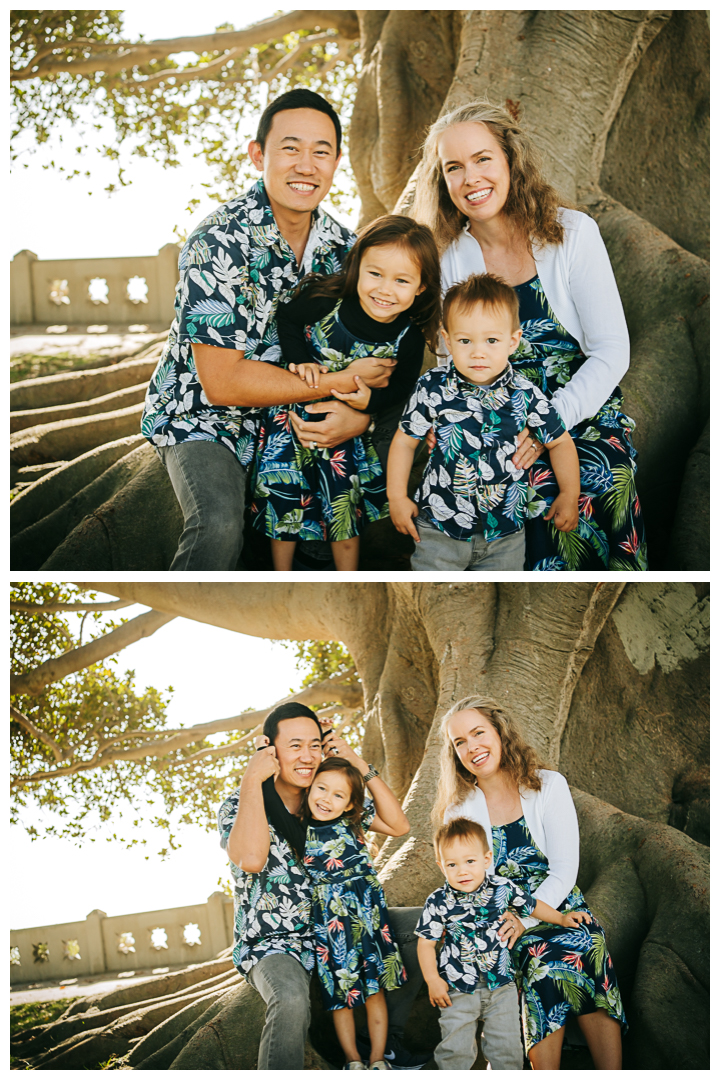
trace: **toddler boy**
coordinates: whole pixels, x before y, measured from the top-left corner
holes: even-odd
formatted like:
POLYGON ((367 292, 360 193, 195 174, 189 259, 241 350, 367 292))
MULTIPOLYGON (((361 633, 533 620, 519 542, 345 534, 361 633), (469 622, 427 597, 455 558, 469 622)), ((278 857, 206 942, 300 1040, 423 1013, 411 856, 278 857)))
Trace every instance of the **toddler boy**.
POLYGON ((576 448, 561 419, 542 391, 511 367, 507 359, 517 349, 521 336, 518 299, 512 288, 496 276, 476 274, 447 291, 443 306, 443 338, 451 356, 447 367, 435 367, 420 378, 404 412, 390 449, 387 486, 391 518, 398 531, 411 535, 418 545, 412 559, 412 570, 523 570, 525 551, 524 522, 528 512, 528 486, 524 471, 513 464, 518 434, 526 427, 548 450, 560 492, 544 516, 559 530, 572 531, 577 527, 580 480, 576 448), (432 428, 437 436, 416 497, 417 505, 408 497, 407 486, 416 446, 432 428))
POLYGON ((493 1070, 523 1069, 523 1059, 518 998, 512 955, 498 935, 503 914, 509 907, 520 916, 534 916, 545 922, 570 927, 591 920, 586 911, 560 913, 508 879, 485 873, 492 860, 484 828, 472 819, 459 817, 442 826, 435 835, 435 856, 447 882, 428 897, 415 932, 419 939, 417 953, 432 1005, 440 1006, 441 1041, 434 1054, 439 1070, 472 1069, 477 1055, 476 1031, 478 1018, 483 1020, 482 1053, 493 1070), (434 943, 444 937, 438 962, 434 943))

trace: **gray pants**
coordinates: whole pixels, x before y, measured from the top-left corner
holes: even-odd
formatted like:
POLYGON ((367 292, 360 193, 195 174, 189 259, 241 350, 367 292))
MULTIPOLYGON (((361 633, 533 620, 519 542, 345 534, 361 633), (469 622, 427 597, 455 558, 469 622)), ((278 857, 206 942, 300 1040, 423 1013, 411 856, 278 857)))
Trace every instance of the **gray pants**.
POLYGON ((247 470, 228 448, 219 442, 192 439, 174 446, 156 448, 167 471, 184 516, 184 528, 170 570, 235 570, 241 553, 247 470))
POLYGON ((488 543, 482 535, 475 535, 469 540, 457 540, 438 529, 420 515, 415 520, 421 542, 416 545, 411 561, 412 571, 466 571, 479 572, 505 570, 523 570, 525 555, 525 534, 524 529, 505 537, 494 540, 488 543))
POLYGON ((523 1061, 518 994, 515 983, 492 990, 480 986, 472 995, 450 990, 451 1006, 441 1010, 439 1020, 442 1038, 434 1054, 439 1070, 471 1070, 477 1057, 476 1033, 478 1020, 483 1019, 481 1042, 483 1056, 493 1070, 523 1069, 523 1061))
MULTIPOLYGON (((303 1070, 305 1043, 310 1022, 310 975, 295 958, 286 953, 264 957, 248 973, 247 980, 266 1002, 266 1017, 260 1043, 258 1065, 258 1070, 303 1070)), ((417 957, 417 940, 414 933, 422 908, 389 908, 389 914, 391 927, 401 952, 408 980, 402 987, 387 994, 389 1033, 402 1036, 414 1001, 423 980, 417 957)))

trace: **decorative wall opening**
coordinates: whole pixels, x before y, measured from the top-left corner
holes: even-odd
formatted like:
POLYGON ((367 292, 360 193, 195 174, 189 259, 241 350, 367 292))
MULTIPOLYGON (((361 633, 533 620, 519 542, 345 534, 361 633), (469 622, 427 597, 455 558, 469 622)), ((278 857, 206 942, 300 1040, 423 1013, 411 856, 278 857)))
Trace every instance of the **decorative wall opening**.
POLYGON ((194 923, 187 923, 182 930, 182 939, 183 943, 189 946, 199 945, 201 942, 201 933, 198 925, 194 923))
POLYGON ((21 966, 20 952, 19 947, 15 946, 10 946, 10 966, 21 966))
POLYGON ((48 943, 37 943, 32 945, 33 953, 33 959, 35 963, 49 962, 49 947, 48 943))
POLYGON ((68 281, 64 279, 55 279, 50 282, 49 298, 50 302, 58 306, 66 305, 70 304, 68 281))
POLYGON ((118 933, 118 938, 117 951, 124 955, 135 953, 135 939, 132 933, 128 932, 118 933))
POLYGON ((105 278, 96 277, 90 280, 88 286, 88 297, 92 303, 96 305, 109 303, 109 287, 105 278))
POLYGON ((63 942, 63 950, 64 958, 70 960, 81 960, 79 941, 75 939, 71 939, 63 942))
POLYGON ((135 305, 148 302, 148 286, 145 278, 136 275, 128 280, 127 285, 127 299, 135 305))
POLYGON ((150 930, 151 946, 154 950, 168 949, 167 934, 165 928, 157 927, 150 930))

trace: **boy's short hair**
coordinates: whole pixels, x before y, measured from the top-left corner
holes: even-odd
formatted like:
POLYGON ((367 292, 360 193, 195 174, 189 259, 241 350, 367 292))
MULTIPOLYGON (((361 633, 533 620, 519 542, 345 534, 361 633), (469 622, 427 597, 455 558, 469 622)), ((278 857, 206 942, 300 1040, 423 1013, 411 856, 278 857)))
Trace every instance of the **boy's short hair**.
POLYGON ((443 325, 447 331, 449 314, 454 307, 466 311, 477 304, 484 304, 496 309, 505 308, 511 316, 513 331, 520 329, 519 308, 519 301, 515 290, 502 279, 494 275, 485 273, 472 275, 462 282, 451 287, 445 295, 443 303, 443 325))
POLYGON ((485 852, 490 850, 485 829, 478 821, 465 817, 458 817, 440 826, 435 833, 434 843, 436 859, 441 860, 443 846, 454 839, 466 839, 472 837, 478 839, 482 845, 485 852))

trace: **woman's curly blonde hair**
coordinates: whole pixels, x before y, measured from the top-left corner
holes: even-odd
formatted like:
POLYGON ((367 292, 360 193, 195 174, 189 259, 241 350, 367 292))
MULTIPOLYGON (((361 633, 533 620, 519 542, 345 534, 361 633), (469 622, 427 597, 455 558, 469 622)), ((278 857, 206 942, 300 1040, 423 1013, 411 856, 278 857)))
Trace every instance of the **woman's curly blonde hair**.
POLYGON ((451 718, 459 712, 474 709, 492 724, 500 738, 502 748, 500 766, 520 787, 538 792, 543 785, 537 771, 547 767, 533 748, 525 742, 510 716, 493 698, 474 695, 460 700, 451 707, 441 721, 440 732, 442 743, 440 754, 440 774, 438 792, 432 814, 433 823, 437 826, 443 823, 446 811, 451 807, 458 806, 476 790, 476 778, 462 764, 450 739, 448 729, 451 718))
POLYGON ((431 227, 441 253, 461 234, 466 218, 450 200, 439 157, 438 144, 441 134, 454 125, 470 122, 485 125, 498 141, 508 161, 510 172, 510 189, 503 211, 527 242, 529 250, 532 242, 541 245, 562 243, 565 231, 556 216, 559 206, 569 206, 542 176, 540 154, 528 135, 506 110, 483 99, 460 107, 438 119, 429 130, 424 146, 411 213, 414 220, 431 227))

